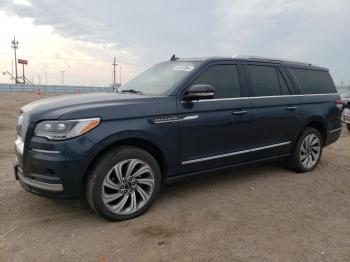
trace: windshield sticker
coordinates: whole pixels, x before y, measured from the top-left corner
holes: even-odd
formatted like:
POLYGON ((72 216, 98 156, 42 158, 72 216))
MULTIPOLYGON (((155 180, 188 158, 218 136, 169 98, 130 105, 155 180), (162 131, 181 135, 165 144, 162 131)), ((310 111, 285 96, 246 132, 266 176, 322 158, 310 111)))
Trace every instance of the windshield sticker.
POLYGON ((191 72, 194 68, 193 66, 179 65, 175 67, 174 70, 177 71, 182 71, 191 72))

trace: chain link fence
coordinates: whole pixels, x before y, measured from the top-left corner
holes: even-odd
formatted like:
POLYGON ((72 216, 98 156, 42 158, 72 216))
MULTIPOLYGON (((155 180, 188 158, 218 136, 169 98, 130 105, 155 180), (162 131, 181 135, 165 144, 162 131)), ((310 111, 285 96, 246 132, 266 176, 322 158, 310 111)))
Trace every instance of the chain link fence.
POLYGON ((70 94, 77 93, 99 93, 104 92, 111 93, 114 91, 113 87, 98 87, 80 86, 76 86, 42 85, 30 85, 0 84, 0 92, 23 92, 46 93, 72 93, 70 94))

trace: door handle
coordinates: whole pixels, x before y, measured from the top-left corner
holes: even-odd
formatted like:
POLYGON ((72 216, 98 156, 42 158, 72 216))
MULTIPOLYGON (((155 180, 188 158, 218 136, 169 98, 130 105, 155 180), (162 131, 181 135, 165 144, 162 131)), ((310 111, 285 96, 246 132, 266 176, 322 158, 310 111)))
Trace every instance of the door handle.
POLYGON ((297 109, 299 107, 295 106, 287 106, 286 109, 288 111, 293 111, 297 109))
POLYGON ((245 110, 241 111, 234 111, 233 110, 232 115, 236 115, 236 116, 240 115, 244 115, 248 113, 248 111, 243 111, 245 110))

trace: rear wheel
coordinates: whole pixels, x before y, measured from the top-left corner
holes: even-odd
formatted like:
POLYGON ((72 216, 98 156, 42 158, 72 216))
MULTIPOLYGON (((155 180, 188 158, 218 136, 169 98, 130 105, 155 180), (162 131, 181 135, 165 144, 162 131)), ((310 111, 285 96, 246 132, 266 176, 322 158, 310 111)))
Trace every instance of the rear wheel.
POLYGON ((323 144, 322 137, 319 131, 315 128, 307 127, 303 132, 299 138, 293 150, 292 154, 288 160, 289 167, 293 170, 297 172, 307 172, 311 171, 316 167, 320 160, 322 154, 323 144))
POLYGON ((109 152, 102 157, 95 166, 88 178, 87 185, 87 199, 90 206, 96 213, 110 220, 121 220, 130 219, 142 214, 152 205, 159 192, 161 184, 161 173, 157 161, 147 152, 138 148, 132 147, 122 147, 109 152))

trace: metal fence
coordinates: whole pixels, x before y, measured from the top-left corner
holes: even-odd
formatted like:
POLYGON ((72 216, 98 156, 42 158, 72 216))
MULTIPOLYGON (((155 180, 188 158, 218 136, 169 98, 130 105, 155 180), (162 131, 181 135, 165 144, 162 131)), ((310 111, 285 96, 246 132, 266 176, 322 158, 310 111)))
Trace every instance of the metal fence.
POLYGON ((112 93, 113 91, 113 87, 100 87, 78 86, 67 86, 45 85, 30 85, 0 84, 0 92, 24 92, 47 93, 98 93, 103 92, 112 93))

